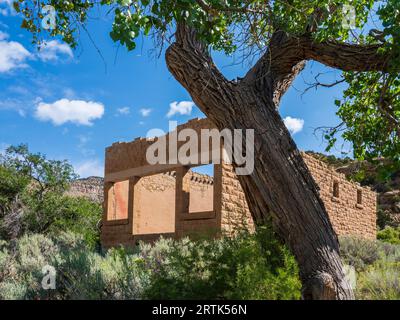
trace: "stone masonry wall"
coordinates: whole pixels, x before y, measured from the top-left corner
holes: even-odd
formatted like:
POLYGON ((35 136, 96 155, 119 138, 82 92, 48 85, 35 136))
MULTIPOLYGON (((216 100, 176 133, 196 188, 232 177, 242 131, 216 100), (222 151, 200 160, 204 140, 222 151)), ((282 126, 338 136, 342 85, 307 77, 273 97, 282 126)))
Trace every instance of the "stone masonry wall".
POLYGON ((140 240, 149 241, 155 241, 159 236, 170 237, 195 236, 208 234, 212 235, 219 231, 220 225, 217 215, 218 210, 214 210, 214 178, 206 175, 188 171, 184 174, 182 192, 176 192, 177 182, 177 172, 174 171, 135 179, 131 182, 133 209, 132 219, 128 213, 129 182, 125 181, 116 183, 109 189, 107 197, 107 218, 103 219, 101 239, 103 246, 110 247, 121 244, 131 246, 140 240), (180 214, 176 215, 176 201, 186 204, 187 208, 182 208, 180 214))
MULTIPOLYGON (((357 236, 370 239, 376 239, 376 221, 377 199, 376 193, 369 188, 361 187, 358 183, 354 183, 347 180, 344 174, 339 173, 333 168, 331 168, 321 161, 305 153, 301 153, 313 177, 320 189, 320 195, 323 201, 334 229, 338 236, 348 235, 357 236), (334 197, 334 182, 338 185, 339 197, 334 197), (357 198, 361 193, 361 203, 357 203, 357 198)), ((222 230, 229 234, 240 228, 246 227, 253 231, 254 224, 249 210, 247 204, 244 193, 231 165, 223 165, 222 200, 222 230)))
MULTIPOLYGON (((162 235, 177 238, 198 233, 223 233, 232 234, 237 230, 243 228, 254 230, 254 224, 241 186, 231 164, 214 165, 214 177, 209 177, 192 172, 189 167, 162 165, 152 166, 146 163, 145 155, 147 147, 155 141, 137 139, 130 143, 117 143, 106 150, 105 190, 105 211, 102 230, 102 244, 106 247, 122 244, 130 246, 139 240, 152 241, 162 235), (124 182, 123 195, 118 195, 127 205, 117 207, 124 208, 125 215, 117 214, 113 215, 109 212, 115 197, 115 186, 124 182), (167 194, 162 190, 169 190, 167 194)), ((373 239, 376 238, 376 215, 377 201, 375 192, 368 188, 363 188, 358 184, 349 182, 344 175, 311 156, 303 153, 303 157, 319 187, 321 196, 335 231, 339 235, 351 235, 373 239)), ((193 128, 197 131, 214 127, 208 119, 190 121, 184 125, 177 127, 178 131, 187 128, 193 128)))
POLYGON ((347 180, 345 175, 338 172, 321 161, 316 159, 310 155, 303 153, 303 157, 313 177, 320 189, 320 194, 329 215, 329 217, 335 231, 339 236, 344 235, 352 235, 372 239, 376 239, 376 223, 377 197, 376 193, 369 188, 362 187, 357 183, 351 182, 347 180), (336 184, 338 194, 334 195, 334 185, 336 184))
POLYGON ((222 202, 221 217, 221 228, 223 232, 229 235, 233 234, 239 230, 247 229, 251 231, 254 230, 254 223, 242 188, 235 173, 232 165, 226 164, 222 164, 222 187, 221 198, 222 202))

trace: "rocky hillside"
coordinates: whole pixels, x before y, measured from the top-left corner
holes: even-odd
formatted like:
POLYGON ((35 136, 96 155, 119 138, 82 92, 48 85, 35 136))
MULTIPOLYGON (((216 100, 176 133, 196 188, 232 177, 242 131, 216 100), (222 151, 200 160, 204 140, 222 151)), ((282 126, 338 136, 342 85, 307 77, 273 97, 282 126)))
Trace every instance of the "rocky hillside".
MULTIPOLYGON (((90 177, 88 178, 76 180, 70 184, 70 190, 66 194, 70 196, 77 197, 84 197, 96 202, 102 203, 104 200, 104 193, 103 189, 104 185, 104 178, 100 177, 90 177)), ((213 178, 207 175, 191 172, 191 180, 195 181, 209 184, 213 184, 213 178)), ((175 176, 175 172, 169 173, 173 176, 175 176)))
POLYGON ((85 197, 93 201, 97 202, 102 203, 104 199, 103 189, 104 179, 100 177, 88 177, 90 178, 75 180, 71 185, 70 189, 67 193, 67 195, 78 197, 85 197))

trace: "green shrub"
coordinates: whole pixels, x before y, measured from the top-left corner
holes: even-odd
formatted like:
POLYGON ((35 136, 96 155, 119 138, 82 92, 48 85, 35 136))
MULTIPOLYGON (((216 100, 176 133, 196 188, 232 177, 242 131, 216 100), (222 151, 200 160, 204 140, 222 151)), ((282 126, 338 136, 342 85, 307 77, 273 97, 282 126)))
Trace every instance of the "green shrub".
POLYGON ((100 231, 98 226, 102 215, 102 209, 101 205, 84 198, 74 198, 56 194, 58 193, 48 192, 43 197, 41 201, 37 201, 34 197, 25 199, 26 207, 22 221, 24 232, 56 235, 61 232, 66 231, 70 231, 74 233, 81 234, 90 247, 94 248, 99 245, 100 235, 100 231))
POLYGON ((372 264, 378 260, 380 256, 379 253, 379 245, 376 241, 372 241, 358 238, 348 237, 342 237, 340 240, 340 251, 343 262, 354 267, 358 271, 364 270, 367 266, 372 264))
POLYGON ((25 176, 17 174, 19 173, 13 168, 10 168, 3 166, 0 161, 0 215, 4 214, 8 208, 10 204, 15 198, 15 197, 23 191, 29 183, 29 179, 25 176))
POLYGON ((3 300, 24 300, 27 295, 27 287, 22 283, 13 282, 9 281, 11 282, 4 282, 0 283, 0 298, 3 300))
POLYGON ((341 239, 341 253, 344 263, 352 265, 357 269, 357 283, 355 292, 357 299, 377 300, 400 299, 400 246, 382 242, 345 237, 341 239))
POLYGON ((137 256, 127 254, 125 250, 121 249, 113 249, 108 251, 105 255, 101 255, 88 249, 84 242, 80 242, 78 246, 75 242, 74 251, 65 246, 60 251, 63 259, 55 266, 58 273, 58 289, 62 294, 63 299, 132 299, 140 299, 142 296, 143 286, 146 278, 143 273, 138 262, 137 256))
POLYGON ((62 233, 51 239, 42 235, 27 235, 16 241, 0 248, 0 299, 148 299, 153 298, 208 299, 298 299, 300 295, 300 283, 296 264, 286 248, 276 243, 260 245, 259 238, 266 239, 260 235, 241 235, 234 239, 225 238, 211 241, 198 241, 161 239, 153 245, 141 244, 139 252, 133 253, 121 248, 109 250, 106 254, 100 255, 89 248, 82 237, 69 233, 62 233), (42 268, 46 265, 54 266, 56 273, 56 290, 43 290, 41 284, 43 277, 42 268), (266 257, 262 254, 265 249, 266 257))
MULTIPOLYGON (((25 235, 21 239, 8 243, 0 241, 0 299, 300 299, 300 286, 297 264, 285 247, 276 240, 270 230, 261 229, 254 235, 243 233, 234 238, 222 238, 215 240, 192 241, 187 239, 177 241, 170 239, 161 239, 153 245, 141 243, 135 252, 120 248, 110 250, 102 255, 92 250, 80 235, 69 233, 61 233, 51 238, 43 235, 25 235), (56 290, 43 290, 40 283, 43 277, 42 268, 46 265, 53 266, 57 272, 56 281, 56 290)), ((346 263, 357 266, 357 277, 356 298, 361 299, 400 299, 400 246, 376 241, 346 238, 342 240, 342 254, 346 263)))
POLYGON ((386 227, 386 228, 378 232, 378 236, 377 234, 378 239, 384 242, 392 244, 400 244, 400 227, 396 228, 390 227, 386 227))
POLYGON ((298 276, 298 270, 294 258, 289 254, 288 250, 273 238, 270 230, 264 229, 253 235, 244 233, 234 238, 225 238, 209 241, 192 241, 185 239, 180 241, 166 240, 159 241, 155 247, 143 245, 141 255, 147 270, 151 270, 150 285, 144 290, 144 297, 151 299, 299 299, 301 286, 298 276))
POLYGON ((103 257, 88 247, 82 237, 69 233, 61 233, 57 238, 51 239, 42 235, 23 236, 15 245, 10 245, 10 252, 3 249, 0 254, 0 262, 2 269, 2 276, 0 280, 0 299, 139 299, 140 295, 134 295, 136 286, 141 280, 136 275, 133 267, 136 263, 132 256, 126 257, 126 261, 123 261, 112 251, 103 257), (42 271, 44 266, 53 266, 56 271, 56 290, 43 290, 41 283, 44 275, 42 271), (135 281, 127 282, 132 277, 135 281))
POLYGON ((8 250, 6 246, 6 242, 0 240, 0 283, 4 280, 7 275, 8 267, 8 265, 11 259, 10 260, 10 255, 8 250))
POLYGON ((102 210, 101 205, 82 198, 73 198, 64 195, 68 188, 70 183, 76 176, 73 172, 73 168, 65 161, 48 160, 44 155, 30 153, 26 145, 8 147, 4 155, 0 155, 0 238, 9 240, 16 239, 25 234, 32 234, 36 233, 50 235, 56 235, 61 232, 68 231, 81 234, 90 247, 99 246, 99 231, 98 224, 101 219, 102 210))
POLYGON ((356 295, 357 299, 370 300, 400 300, 400 264, 395 265, 378 264, 371 267, 366 271, 358 275, 356 295))
POLYGON ((42 298, 47 295, 41 288, 42 268, 59 258, 58 249, 52 240, 42 235, 33 235, 31 236, 24 236, 9 248, 9 259, 4 269, 5 274, 0 284, 0 299, 33 299, 42 298))
POLYGON ((392 216, 389 211, 385 210, 381 208, 378 208, 377 215, 377 224, 379 228, 379 229, 383 229, 389 226, 395 226, 396 224, 394 221, 392 216))

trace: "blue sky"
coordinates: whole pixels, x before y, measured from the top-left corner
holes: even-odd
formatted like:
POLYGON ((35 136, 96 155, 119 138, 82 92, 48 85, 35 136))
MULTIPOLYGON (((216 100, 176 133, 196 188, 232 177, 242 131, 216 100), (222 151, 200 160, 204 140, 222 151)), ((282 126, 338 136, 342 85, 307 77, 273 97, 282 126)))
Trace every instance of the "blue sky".
MULTIPOLYGON (((100 51, 103 59, 86 34, 82 34, 79 48, 75 51, 57 40, 49 39, 49 45, 39 53, 31 43, 31 35, 20 29, 21 18, 7 9, 7 1, 0 0, 0 150, 11 144, 27 143, 32 151, 45 153, 49 158, 69 160, 81 176, 102 175, 105 148, 117 141, 130 141, 139 136, 145 136, 150 129, 157 128, 167 130, 169 120, 175 120, 182 124, 192 118, 205 116, 193 104, 189 95, 168 72, 163 57, 157 59, 148 52, 152 47, 152 40, 144 40, 135 51, 129 53, 111 41, 108 35, 111 27, 111 20, 103 18, 89 22, 88 29, 91 37, 100 51)), ((283 99, 280 112, 294 131, 293 136, 300 149, 307 150, 323 151, 325 146, 320 137, 314 136, 314 128, 321 126, 334 126, 340 121, 335 114, 334 98, 340 98, 343 87, 328 89, 311 90, 302 96, 304 90, 317 74, 328 72, 321 79, 325 81, 335 80, 341 73, 326 68, 316 63, 310 63, 283 99)), ((232 64, 235 58, 215 54, 216 63, 229 79, 245 74, 249 64, 232 64)), ((342 149, 338 146, 333 152, 338 155, 342 149)))

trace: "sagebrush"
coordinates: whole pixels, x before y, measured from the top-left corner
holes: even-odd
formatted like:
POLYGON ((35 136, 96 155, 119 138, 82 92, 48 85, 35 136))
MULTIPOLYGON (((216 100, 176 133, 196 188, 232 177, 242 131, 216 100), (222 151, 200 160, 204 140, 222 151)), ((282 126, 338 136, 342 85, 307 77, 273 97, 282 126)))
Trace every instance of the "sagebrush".
POLYGON ((97 253, 87 246, 82 237, 67 233, 63 233, 53 239, 42 235, 24 236, 14 243, 2 244, 0 256, 0 299, 7 299, 230 299, 299 299, 301 284, 298 277, 298 270, 294 259, 285 247, 276 242, 268 244, 264 248, 259 241, 264 231, 256 235, 244 234, 234 238, 222 238, 217 240, 201 241, 161 239, 153 245, 143 244, 133 253, 122 248, 110 250, 103 254, 97 253), (43 277, 42 268, 47 265, 53 266, 57 271, 56 282, 56 290, 43 290, 41 284, 43 277))

